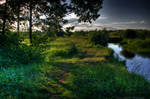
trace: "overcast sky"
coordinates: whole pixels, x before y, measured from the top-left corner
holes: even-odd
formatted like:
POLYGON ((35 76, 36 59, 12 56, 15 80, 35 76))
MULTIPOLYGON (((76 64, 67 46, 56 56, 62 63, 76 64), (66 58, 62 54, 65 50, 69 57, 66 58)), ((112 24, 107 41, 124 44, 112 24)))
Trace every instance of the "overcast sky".
POLYGON ((77 22, 77 18, 75 14, 71 14, 65 17, 67 19, 69 19, 70 24, 65 25, 65 27, 70 26, 76 25, 75 26, 77 27, 74 29, 78 30, 87 29, 85 30, 94 29, 100 29, 104 28, 111 29, 125 29, 129 28, 136 29, 150 29, 150 0, 104 0, 103 7, 103 8, 100 12, 101 16, 94 22, 92 24, 84 23, 79 23, 77 22))

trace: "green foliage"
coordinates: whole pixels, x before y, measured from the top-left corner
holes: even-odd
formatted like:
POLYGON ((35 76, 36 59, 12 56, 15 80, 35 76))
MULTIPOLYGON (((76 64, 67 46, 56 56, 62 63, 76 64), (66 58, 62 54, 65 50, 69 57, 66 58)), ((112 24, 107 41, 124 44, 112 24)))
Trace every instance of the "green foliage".
MULTIPOLYGON (((42 44, 42 46, 27 46, 25 41, 23 45, 21 41, 19 46, 13 46, 9 48, 11 49, 5 48, 0 48, 0 62, 2 54, 7 55, 2 59, 11 60, 10 64, 6 65, 8 68, 0 67, 0 98, 15 99, 23 98, 27 99, 34 98, 53 99, 57 98, 64 99, 99 99, 125 97, 141 97, 146 98, 150 96, 150 83, 146 81, 143 77, 135 74, 129 73, 122 62, 118 62, 117 60, 112 57, 112 50, 105 47, 101 45, 95 45, 91 44, 85 36, 72 36, 70 37, 56 38, 55 40, 47 42, 47 44, 42 44), (15 66, 9 65, 16 60, 15 66), (40 59, 37 57, 41 57, 41 53, 45 58, 40 59), (36 62, 42 60, 41 64, 36 62), (42 49, 42 53, 38 49, 38 48, 42 49), (81 58, 82 54, 84 56, 81 58)), ((9 63, 7 60, 5 63, 9 63)), ((149 41, 146 42, 149 44, 149 41)))
POLYGON ((39 46, 40 44, 44 44, 48 42, 49 38, 49 36, 48 35, 43 33, 44 34, 35 32, 33 35, 33 45, 35 46, 39 46))
POLYGON ((89 36, 89 40, 95 44, 95 45, 98 44, 106 46, 108 42, 108 34, 106 30, 102 30, 104 31, 96 31, 90 32, 89 36))
POLYGON ((145 56, 150 56, 150 39, 143 40, 139 39, 134 39, 136 40, 127 40, 127 43, 123 44, 123 48, 127 51, 134 54, 138 53, 141 54, 145 56))
POLYGON ((8 33, 10 34, 4 35, 0 35, 0 44, 1 48, 3 46, 12 47, 10 46, 15 46, 19 45, 21 40, 17 35, 18 34, 13 33, 13 34, 8 33))
POLYGON ((74 26, 70 27, 67 27, 66 30, 66 34, 67 36, 71 36, 73 33, 70 31, 74 30, 74 26))
POLYGON ((111 65, 106 63, 102 64, 98 64, 93 67, 91 66, 81 66, 79 70, 78 68, 77 71, 75 71, 73 76, 71 76, 72 83, 75 94, 82 99, 90 98, 91 99, 95 99, 108 98, 124 97, 144 96, 148 96, 149 84, 140 77, 134 74, 131 74, 126 71, 121 65, 119 62, 113 64, 113 61, 111 65), (143 85, 143 89, 142 87, 143 85))
POLYGON ((126 38, 133 39, 137 37, 137 32, 135 30, 127 29, 129 30, 125 30, 123 34, 123 37, 126 38))
POLYGON ((38 48, 28 46, 23 44, 22 45, 10 47, 11 48, 4 48, 3 51, 2 55, 3 59, 1 61, 1 66, 3 67, 7 67, 11 65, 22 64, 29 64, 34 62, 38 62, 42 61, 42 55, 40 54, 40 50, 36 49, 38 48))
POLYGON ((61 31, 57 31, 56 34, 57 37, 63 37, 65 34, 65 32, 61 31))
POLYGON ((132 57, 131 58, 136 54, 138 54, 136 53, 140 54, 144 56, 148 56, 149 58, 150 54, 150 31, 146 30, 134 30, 128 29, 130 30, 121 30, 113 32, 112 31, 109 35, 109 42, 113 42, 115 40, 113 39, 117 39, 115 41, 118 39, 117 43, 120 43, 123 47, 124 50, 123 50, 122 54, 128 57, 132 57))
POLYGON ((139 30, 129 29, 127 30, 119 30, 112 32, 109 33, 109 38, 116 38, 129 39, 144 39, 142 40, 150 38, 150 31, 148 30, 139 30))
POLYGON ((59 48, 61 47, 58 46, 57 48, 57 46, 50 49, 51 57, 59 57, 57 56, 61 57, 65 57, 63 58, 68 57, 70 57, 76 54, 77 53, 77 49, 75 45, 72 43, 68 43, 70 44, 66 47, 59 48))
POLYGON ((4 35, 0 35, 1 45, 1 51, 0 55, 1 57, 0 62, 0 66, 3 67, 8 67, 12 65, 23 64, 27 64, 35 62, 39 62, 42 61, 42 57, 41 52, 38 47, 30 46, 25 45, 27 44, 21 44, 21 41, 24 39, 20 40, 20 37, 14 33, 15 34, 11 33, 13 34, 4 35))

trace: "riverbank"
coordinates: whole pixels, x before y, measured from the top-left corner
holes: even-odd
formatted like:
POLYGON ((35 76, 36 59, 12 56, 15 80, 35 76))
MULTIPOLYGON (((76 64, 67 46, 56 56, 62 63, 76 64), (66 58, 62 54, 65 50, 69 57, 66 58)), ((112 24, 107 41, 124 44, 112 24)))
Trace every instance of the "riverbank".
MULTIPOLYGON (((87 40, 87 37, 83 36, 74 36, 70 37, 57 38, 47 43, 39 46, 42 50, 41 54, 44 56, 44 60, 39 63, 32 63, 25 65, 21 65, 9 66, 6 68, 1 67, 0 72, 0 97, 5 98, 11 99, 24 98, 41 98, 64 99, 68 98, 75 99, 98 99, 107 98, 130 97, 143 97, 145 98, 150 96, 150 83, 146 81, 143 77, 128 72, 123 63, 119 62, 112 57, 112 50, 106 47, 99 45, 94 45, 87 40)), ((26 42, 23 43, 26 44, 26 42)))
POLYGON ((150 57, 150 31, 146 30, 135 30, 129 29, 127 30, 119 30, 114 32, 110 32, 109 35, 110 42, 115 43, 120 43, 122 46, 124 50, 124 52, 128 52, 130 54, 139 54, 145 57, 150 57))
POLYGON ((107 45, 109 46, 108 47, 112 49, 113 49, 114 53, 114 57, 121 61, 125 61, 125 65, 126 65, 128 71, 131 72, 135 73, 139 75, 141 75, 146 78, 146 79, 150 81, 150 75, 149 70, 150 72, 150 66, 149 68, 150 64, 150 58, 141 56, 142 55, 137 54, 133 54, 129 52, 124 51, 124 49, 121 45, 112 43, 111 43, 107 45))

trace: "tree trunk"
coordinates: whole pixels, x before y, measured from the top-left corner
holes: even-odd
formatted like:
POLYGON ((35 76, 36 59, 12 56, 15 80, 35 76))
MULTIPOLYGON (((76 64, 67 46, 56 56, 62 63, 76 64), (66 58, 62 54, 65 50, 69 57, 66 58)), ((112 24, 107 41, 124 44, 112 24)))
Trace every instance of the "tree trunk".
POLYGON ((4 16, 3 20, 2 33, 2 35, 5 35, 6 30, 5 32, 6 21, 6 18, 4 16))
POLYGON ((30 43, 32 46, 32 0, 30 0, 30 16, 29 25, 30 23, 29 31, 30 43))
POLYGON ((17 30, 19 36, 20 28, 20 2, 19 0, 18 6, 17 19, 17 30))
POLYGON ((6 17, 7 11, 6 13, 7 9, 7 0, 6 1, 4 11, 3 19, 1 20, 3 20, 2 33, 4 36, 5 34, 6 30, 5 32, 6 24, 6 19, 7 15, 6 17))

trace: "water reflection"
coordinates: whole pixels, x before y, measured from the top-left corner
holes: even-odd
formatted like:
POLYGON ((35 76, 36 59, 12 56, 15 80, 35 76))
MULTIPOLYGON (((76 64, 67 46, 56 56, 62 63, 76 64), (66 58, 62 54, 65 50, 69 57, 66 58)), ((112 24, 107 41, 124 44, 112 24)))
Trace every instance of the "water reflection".
POLYGON ((132 58, 135 57, 135 54, 130 52, 126 50, 122 50, 121 53, 124 57, 128 58, 132 58))
POLYGON ((150 58, 146 58, 141 56, 140 55, 131 53, 127 51, 124 51, 122 47, 116 44, 111 44, 113 43, 109 44, 108 43, 108 47, 113 49, 114 51, 114 57, 116 57, 121 61, 126 61, 126 66, 129 72, 133 72, 137 74, 139 74, 143 76, 148 80, 150 81, 150 58))

